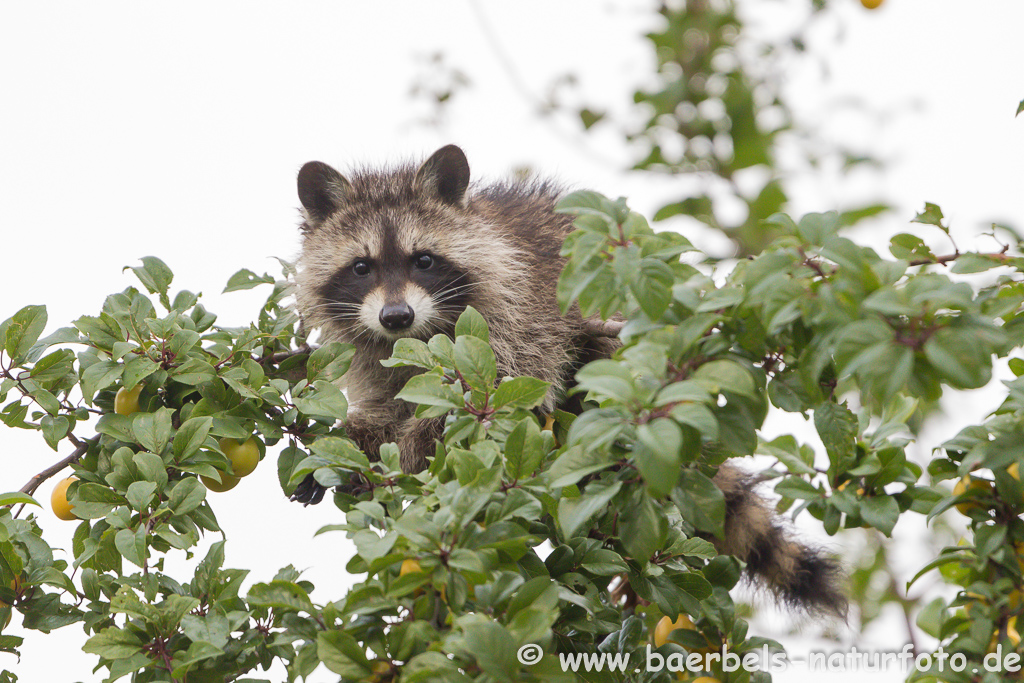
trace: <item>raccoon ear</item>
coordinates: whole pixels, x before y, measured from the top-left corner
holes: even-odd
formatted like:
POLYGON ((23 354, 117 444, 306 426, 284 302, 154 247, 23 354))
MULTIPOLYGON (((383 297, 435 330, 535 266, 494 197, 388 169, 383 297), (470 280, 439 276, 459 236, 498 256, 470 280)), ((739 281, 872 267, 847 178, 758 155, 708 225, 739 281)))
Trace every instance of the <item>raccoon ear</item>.
POLYGON ((297 186, 299 199, 309 216, 316 220, 323 220, 336 211, 338 207, 352 191, 352 186, 340 173, 328 165, 317 161, 307 162, 300 170, 297 179, 297 186))
POLYGON ((465 153, 457 145, 448 145, 438 150, 424 162, 417 172, 414 181, 415 192, 435 197, 448 204, 466 206, 466 192, 469 184, 470 170, 465 153))

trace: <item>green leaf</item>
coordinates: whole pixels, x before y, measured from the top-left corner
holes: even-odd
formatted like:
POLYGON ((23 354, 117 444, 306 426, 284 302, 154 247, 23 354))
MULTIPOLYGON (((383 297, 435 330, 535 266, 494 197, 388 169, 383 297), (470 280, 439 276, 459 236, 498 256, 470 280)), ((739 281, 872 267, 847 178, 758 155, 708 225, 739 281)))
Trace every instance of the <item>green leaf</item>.
POLYGON ((37 305, 25 306, 9 319, 0 324, 0 342, 15 364, 23 362, 42 332, 47 322, 47 314, 45 306, 37 305))
MULTIPOLYGON (((329 382, 333 382, 340 378, 348 369, 354 354, 354 346, 336 341, 332 341, 320 347, 311 353, 306 364, 308 382, 313 383, 319 379, 329 382)), ((396 349, 405 342, 419 341, 415 340, 401 339, 396 344, 396 349)))
POLYGON ((366 455, 359 450, 351 440, 333 436, 326 436, 318 439, 310 446, 311 450, 319 456, 326 458, 341 466, 360 469, 369 468, 369 462, 366 455))
POLYGON ((375 531, 368 529, 364 529, 356 532, 351 537, 357 551, 358 555, 369 563, 388 554, 391 550, 398 539, 398 534, 386 534, 380 537, 375 531))
POLYGON ((204 360, 196 358, 191 358, 180 366, 172 369, 169 374, 174 381, 188 385, 199 385, 205 382, 215 379, 217 375, 215 368, 209 363, 204 360))
POLYGON ((358 643, 354 637, 343 631, 334 630, 317 633, 317 656, 327 669, 346 678, 357 679, 365 679, 371 672, 370 665, 365 653, 366 648, 358 643))
POLYGON ((135 439, 132 429, 132 417, 113 413, 106 413, 100 417, 96 424, 95 428, 98 433, 103 434, 124 442, 133 443, 135 439))
POLYGON ((150 481, 136 481, 129 485, 125 495, 126 499, 133 510, 143 512, 148 509, 157 487, 157 483, 150 481))
POLYGON ((456 323, 455 332, 455 337, 464 336, 469 336, 477 338, 489 343, 489 332, 487 324, 483 317, 476 309, 471 306, 467 306, 465 311, 461 314, 456 323))
POLYGON ((430 373, 425 373, 411 378, 395 398, 423 405, 437 406, 447 409, 461 407, 463 403, 462 395, 453 388, 450 384, 446 384, 442 376, 430 373))
POLYGON ((945 602, 942 597, 937 597, 926 605, 918 614, 915 623, 925 633, 934 638, 941 640, 945 634, 943 632, 943 625, 948 619, 945 602))
POLYGON ((532 417, 527 417, 519 422, 506 439, 505 450, 505 470, 508 477, 513 480, 524 479, 532 475, 540 464, 544 456, 542 435, 538 426, 532 417))
POLYGON ((620 207, 600 193, 588 190, 582 190, 573 192, 561 199, 555 208, 556 212, 577 215, 592 215, 604 218, 611 224, 620 222, 619 216, 623 221, 626 217, 620 207))
POLYGON ((712 400, 711 396, 701 384, 693 380, 685 380, 667 385, 658 394, 655 403, 658 407, 677 402, 690 402, 710 404, 712 400))
POLYGON ((161 457, 153 453, 147 452, 139 452, 133 454, 131 457, 132 462, 140 475, 146 480, 156 483, 160 487, 166 485, 168 478, 167 470, 161 457))
POLYGON ((661 459, 669 463, 675 464, 680 462, 680 455, 682 450, 683 440, 682 430, 673 420, 666 418, 659 418, 637 426, 637 436, 641 442, 661 459))
POLYGON ((935 260, 935 255, 919 236, 907 233, 902 233, 896 235, 891 238, 890 249, 890 253, 897 258, 909 261, 921 259, 935 260))
POLYGON ((182 631, 192 642, 202 642, 210 644, 217 648, 222 648, 226 646, 230 637, 231 627, 229 621, 223 614, 211 613, 204 616, 200 616, 188 614, 181 618, 181 625, 182 631))
POLYGON ((621 521, 621 540, 631 557, 642 565, 646 565, 653 554, 664 546, 668 530, 667 516, 646 492, 640 491, 638 504, 630 506, 629 513, 621 521))
POLYGON ((513 682, 519 680, 518 671, 519 666, 515 658, 516 642, 508 631, 500 624, 489 621, 480 621, 465 629, 465 643, 468 650, 475 658, 480 669, 485 673, 501 681, 513 682))
POLYGON ((924 344, 924 353, 929 362, 942 377, 952 386, 959 389, 971 389, 983 387, 991 378, 991 349, 985 344, 979 342, 979 338, 968 329, 942 328, 930 336, 924 344))
POLYGON ((125 365, 122 379, 122 383, 125 389, 133 389, 141 380, 159 370, 160 366, 148 357, 141 356, 129 360, 125 365))
POLYGON ((717 440, 719 436, 719 425, 714 413, 705 404, 693 403, 680 403, 672 408, 670 414, 671 418, 679 423, 690 426, 699 431, 704 436, 712 440, 717 440))
POLYGON ((720 537, 724 536, 724 525, 726 506, 722 492, 709 477, 696 470, 686 468, 681 472, 679 483, 670 494, 682 517, 695 526, 698 530, 708 532, 720 537))
POLYGON ((133 416, 132 429, 136 441, 148 451, 160 455, 170 440, 172 429, 172 417, 173 410, 169 408, 162 408, 152 413, 138 413, 133 416))
POLYGON ((117 532, 114 538, 114 544, 118 551, 123 557, 139 567, 145 566, 146 548, 146 538, 147 536, 144 524, 134 531, 130 529, 122 529, 117 532))
POLYGON ((756 453, 775 457, 784 464, 792 474, 815 475, 816 471, 813 466, 813 451, 810 453, 811 457, 809 462, 805 461, 798 443, 793 435, 782 435, 769 442, 761 442, 756 453))
POLYGON ((289 611, 301 611, 311 614, 315 614, 315 609, 306 591, 298 585, 288 581, 276 580, 269 583, 256 583, 250 589, 247 596, 251 606, 260 607, 267 607, 289 611))
POLYGON ((498 385, 491 399, 491 406, 496 409, 504 407, 511 408, 531 409, 541 404, 547 395, 551 383, 530 377, 519 377, 505 381, 498 385))
POLYGON ((856 417, 845 404, 837 404, 832 401, 826 401, 814 408, 814 424, 830 459, 829 474, 844 471, 852 466, 855 460, 855 450, 857 434, 857 421, 856 417))
POLYGON ((755 396, 755 386, 752 375, 741 365, 735 362, 727 360, 715 360, 701 365, 694 373, 694 379, 711 393, 716 394, 725 391, 747 396, 755 396))
POLYGON ((173 452, 176 460, 180 461, 194 455, 204 445, 213 423, 213 418, 208 416, 187 419, 179 428, 173 439, 173 452))
POLYGON ((895 499, 891 496, 881 495, 860 500, 860 513, 864 521, 882 532, 885 536, 889 537, 900 515, 899 507, 895 499))
POLYGON ((471 336, 463 336, 456 339, 454 350, 456 368, 470 387, 481 392, 489 392, 493 389, 497 376, 495 356, 493 351, 485 340, 471 336))
POLYGON ((939 206, 930 202, 926 202, 924 210, 916 215, 911 222, 933 225, 939 228, 945 233, 949 234, 949 228, 942 224, 943 215, 939 206))
POLYGON ((607 483, 596 481, 590 483, 587 487, 584 495, 578 498, 563 498, 559 501, 557 513, 559 527, 565 540, 571 538, 595 515, 605 509, 621 488, 622 482, 607 483))
POLYGON ((611 455, 600 450, 591 450, 575 446, 568 449, 558 457, 547 473, 550 478, 550 486, 556 490, 576 483, 587 475, 610 467, 615 461, 611 455))
POLYGON ((584 108, 579 110, 578 114, 585 130, 589 130, 593 126, 604 118, 605 114, 602 112, 596 112, 588 108, 584 108))
POLYGON ((329 420, 343 419, 347 416, 348 406, 347 401, 341 390, 331 382, 320 379, 314 383, 313 391, 301 397, 293 398, 293 403, 300 413, 309 416, 323 418, 329 420))
POLYGON ((223 649, 207 642, 197 641, 191 643, 185 651, 176 653, 172 661, 174 666, 171 673, 177 680, 184 680, 187 674, 194 664, 207 660, 215 658, 223 654, 223 649))
POLYGON ((83 396, 90 405, 96 392, 113 384, 119 380, 123 370, 123 366, 113 361, 101 361, 91 365, 84 370, 80 384, 83 396))
MULTIPOLYGON (((38 361, 31 369, 30 375, 37 383, 45 385, 51 382, 55 382, 74 373, 74 353, 66 349, 61 349, 53 352, 38 361)), ((32 348, 39 348, 39 342, 32 348)))
POLYGON ((776 485, 775 492, 781 496, 793 499, 811 500, 815 500, 822 497, 822 493, 809 482, 797 476, 792 476, 784 479, 776 485))
POLYGON ((106 659, 115 660, 127 658, 142 652, 143 641, 135 634, 121 628, 107 628, 87 640, 82 649, 85 653, 95 654, 106 659))
POLYGON ((1005 265, 1002 260, 982 254, 972 253, 964 253, 959 256, 954 263, 951 272, 958 274, 966 274, 983 272, 999 266, 1005 265))
POLYGON ((60 440, 66 436, 71 425, 69 420, 63 416, 54 417, 48 414, 44 416, 40 421, 40 427, 46 442, 52 449, 57 450, 57 446, 60 440))
MULTIPOLYGON (((57 344, 78 343, 82 343, 78 330, 73 327, 64 327, 37 341, 27 355, 28 361, 35 361, 48 348, 57 344)), ((2 344, 6 338, 3 328, 3 324, 0 324, 0 344, 2 344)), ((74 353, 69 352, 72 358, 74 353)))
POLYGON ((173 274, 163 261, 153 256, 141 257, 143 263, 141 267, 136 266, 131 268, 140 281, 151 294, 158 294, 161 301, 166 308, 170 308, 169 298, 166 293, 173 278, 173 274))
POLYGON ((183 515, 197 508, 205 500, 206 489, 197 478, 189 477, 177 481, 168 496, 167 505, 176 515, 183 515))
POLYGON ((583 570, 599 576, 611 576, 627 570, 627 564, 619 554, 611 550, 600 548, 595 548, 587 553, 580 562, 580 566, 583 570))
POLYGON ((672 300, 672 287, 675 281, 675 277, 670 267, 662 261, 652 258, 644 258, 641 262, 638 276, 630 282, 631 288, 641 308, 651 321, 660 319, 672 300))
POLYGON ((251 289, 261 284, 273 284, 276 280, 266 273, 261 276, 257 275, 252 271, 247 269, 241 269, 230 277, 226 286, 222 292, 225 293, 234 291, 251 289))
POLYGON ((593 392, 603 397, 613 398, 621 402, 626 402, 634 396, 636 389, 634 379, 628 368, 616 361, 608 359, 601 359, 587 364, 577 372, 576 380, 580 389, 593 392))
POLYGON ((797 226, 799 235, 808 243, 814 245, 823 245, 836 235, 840 226, 839 214, 835 212, 811 213, 802 217, 797 226))
POLYGON ((381 360, 380 363, 386 367, 404 367, 409 366, 420 367, 428 370, 437 367, 439 364, 426 343, 419 339, 403 338, 395 342, 391 358, 381 360))
POLYGON ((672 546, 672 551, 685 556, 698 557, 709 560, 717 556, 718 553, 713 544, 706 540, 694 537, 695 538, 688 538, 672 546))
POLYGON ((0 493, 0 506, 8 506, 18 504, 30 504, 42 507, 32 496, 19 492, 12 492, 10 493, 0 493))

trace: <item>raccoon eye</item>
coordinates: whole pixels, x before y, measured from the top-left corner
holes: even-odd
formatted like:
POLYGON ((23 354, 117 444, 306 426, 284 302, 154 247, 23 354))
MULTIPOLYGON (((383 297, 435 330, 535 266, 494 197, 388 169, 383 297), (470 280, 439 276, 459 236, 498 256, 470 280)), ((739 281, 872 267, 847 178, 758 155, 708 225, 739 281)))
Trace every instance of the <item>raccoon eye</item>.
POLYGON ((365 276, 369 274, 371 269, 370 265, 367 261, 363 260, 358 260, 353 264, 352 269, 355 275, 360 276, 365 276))
POLYGON ((428 270, 434 265, 434 258, 429 254, 422 254, 414 258, 414 263, 417 268, 421 270, 428 270))

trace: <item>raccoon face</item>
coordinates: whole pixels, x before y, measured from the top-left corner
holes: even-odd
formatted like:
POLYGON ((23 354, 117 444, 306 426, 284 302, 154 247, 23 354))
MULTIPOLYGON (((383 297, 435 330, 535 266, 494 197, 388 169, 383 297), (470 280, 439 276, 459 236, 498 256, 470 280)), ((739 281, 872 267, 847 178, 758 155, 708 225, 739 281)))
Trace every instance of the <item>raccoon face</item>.
POLYGON ((362 335, 384 341, 407 337, 426 339, 435 334, 449 331, 455 320, 469 302, 472 283, 467 275, 442 256, 426 251, 405 252, 393 243, 378 253, 358 257, 338 270, 320 290, 320 297, 326 310, 341 327, 349 327, 349 336, 354 339, 362 335))
POLYGON ((455 146, 441 148, 414 173, 410 170, 376 175, 358 175, 350 182, 329 166, 316 161, 306 164, 299 173, 298 188, 305 215, 303 251, 299 279, 299 308, 307 325, 323 329, 327 336, 353 342, 390 344, 403 337, 426 339, 437 333, 451 333, 458 315, 464 310, 477 283, 453 246, 469 221, 464 211, 470 171, 463 152, 455 146))

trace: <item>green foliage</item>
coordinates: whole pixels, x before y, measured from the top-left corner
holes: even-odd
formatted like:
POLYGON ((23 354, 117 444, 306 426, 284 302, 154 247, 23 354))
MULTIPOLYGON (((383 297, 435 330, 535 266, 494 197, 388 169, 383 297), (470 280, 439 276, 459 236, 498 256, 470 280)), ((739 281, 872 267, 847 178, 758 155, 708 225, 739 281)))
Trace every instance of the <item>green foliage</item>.
MULTIPOLYGON (((79 456, 72 466, 78 480, 67 493, 79 520, 71 552, 81 588, 76 587, 64 560, 56 560, 32 518, 20 520, 11 515, 10 504, 32 500, 23 494, 6 494, 0 516, 0 585, 18 588, 0 591, 0 600, 24 613, 23 627, 45 631, 82 621, 90 634, 84 651, 96 654, 112 680, 131 673, 135 680, 220 680, 225 672, 243 673, 279 658, 291 664, 300 650, 270 637, 271 631, 311 604, 297 599, 282 605, 267 598, 276 594, 257 583, 248 599, 238 591, 247 571, 223 568, 223 542, 216 543, 185 582, 163 574, 164 555, 181 552, 188 559, 203 533, 220 530, 199 474, 217 481, 230 468, 217 437, 247 438, 257 431, 268 446, 289 439, 282 462, 301 460, 316 437, 342 433, 334 424, 347 413, 345 398, 332 382, 346 371, 352 349, 330 344, 311 354, 296 337, 297 315, 281 303, 293 285, 243 271, 232 278, 228 289, 245 288, 239 282, 274 283, 274 289, 255 323, 245 328, 218 328, 195 294, 184 290, 170 297, 171 270, 154 256, 131 269, 164 310, 134 287, 107 298, 98 316, 87 316, 39 341, 46 318, 45 308, 29 305, 3 324, 4 354, 0 356, 0 400, 13 397, 0 414, 7 426, 38 430, 55 451, 65 439, 73 443, 79 456), (114 413, 115 391, 140 386, 138 412, 114 413), (92 427, 97 434, 80 440, 80 431, 92 427), (79 353, 55 346, 79 345, 79 353)), ((290 595, 304 595, 312 587, 287 568, 269 585, 290 595)), ((1 636, 0 647, 12 653, 22 638, 1 636)))
MULTIPOLYGON (((45 632, 80 621, 89 635, 84 646, 115 679, 217 681, 281 662, 296 681, 321 664, 345 680, 564 680, 557 654, 627 653, 640 662, 657 619, 688 613, 697 627, 660 647, 662 655, 724 645, 739 656, 767 642, 750 634, 729 593, 739 579, 739 562, 717 554, 707 539, 723 533, 725 500, 711 478, 724 460, 756 453, 772 457, 780 507, 809 512, 828 531, 869 526, 888 536, 904 513, 936 515, 956 504, 971 520, 974 541, 947 549, 921 573, 937 568, 965 591, 953 603, 933 602, 917 618, 922 628, 975 660, 985 654, 992 633, 1008 639, 1021 610, 1024 489, 1017 475, 1024 432, 1024 378, 1007 383, 1008 397, 986 424, 966 428, 929 464, 930 484, 905 451, 918 402, 936 400, 946 387, 968 390, 988 383, 993 360, 1020 345, 1024 293, 1015 277, 1024 263, 1007 252, 937 257, 914 235, 899 237, 889 259, 842 236, 837 214, 770 218, 781 235, 768 249, 722 276, 679 259, 693 249, 681 236, 655 232, 624 204, 587 191, 567 196, 560 209, 577 215, 577 229, 566 242, 559 304, 622 320, 623 349, 613 357, 588 364, 575 377, 591 409, 579 415, 538 416, 549 387, 535 378, 498 378, 486 321, 471 307, 458 319, 455 339, 400 340, 385 365, 418 369, 399 396, 425 417, 446 416, 444 440, 427 472, 403 475, 393 444, 374 463, 345 436, 346 399, 334 383, 347 369, 353 349, 335 342, 312 351, 298 335, 296 315, 282 304, 290 281, 240 271, 228 288, 273 284, 256 324, 223 329, 190 291, 170 295, 171 271, 152 256, 133 270, 157 303, 133 287, 107 298, 101 311, 39 340, 47 318, 43 307, 27 306, 1 325, 0 417, 10 427, 36 430, 55 450, 69 440, 78 454, 68 498, 78 519, 69 565, 55 556, 33 519, 12 516, 10 505, 32 499, 5 493, 0 511, 0 600, 23 613, 23 627, 45 632), (345 595, 319 604, 291 566, 242 593, 246 570, 224 568, 224 541, 216 542, 188 577, 171 577, 162 570, 168 554, 190 557, 203 534, 220 529, 201 476, 217 480, 230 469, 217 438, 254 435, 266 446, 281 445, 277 469, 286 494, 308 475, 336 490, 333 501, 345 517, 320 531, 346 533, 357 550, 345 570, 366 576, 345 595), (823 469, 811 447, 786 434, 768 442, 758 436, 770 407, 811 416, 828 460, 823 469), (932 269, 970 258, 1002 268, 979 287, 932 269), (140 386, 138 412, 113 412, 116 390, 140 386), (526 644, 540 644, 546 654, 528 666, 513 655, 526 644), (952 496, 937 482, 969 475, 974 486, 952 496)), ((945 229, 935 206, 917 219, 945 229)), ((0 648, 14 653, 22 638, 2 634, 0 648)), ((627 680, 665 681, 667 672, 644 672, 627 680)), ((765 674, 729 674, 729 681, 766 680, 765 674)), ((626 680, 606 672, 593 680, 626 680)))
MULTIPOLYGON (((656 210, 655 222, 679 215, 694 217, 705 224, 720 229, 734 241, 741 256, 757 255, 781 233, 776 226, 762 220, 784 208, 789 195, 786 179, 793 169, 780 170, 778 159, 780 148, 795 149, 811 168, 818 166, 819 154, 840 160, 845 170, 878 163, 873 157, 817 139, 809 126, 798 119, 783 87, 793 57, 807 57, 804 36, 826 10, 826 2, 808 3, 803 15, 793 18, 788 37, 759 37, 748 29, 741 1, 707 2, 703 0, 677 4, 662 3, 658 9, 661 21, 647 37, 658 66, 651 84, 633 94, 636 123, 624 124, 627 138, 639 151, 633 169, 694 177, 690 191, 656 210), (747 209, 742 217, 727 217, 724 198, 747 209), (742 176, 753 184, 741 190, 735 179, 742 176), (758 168, 763 174, 743 173, 758 168)), ((888 211, 886 204, 869 204, 849 210, 839 218, 845 225, 888 211)), ((587 104, 578 113, 586 131, 606 120, 587 104)))

